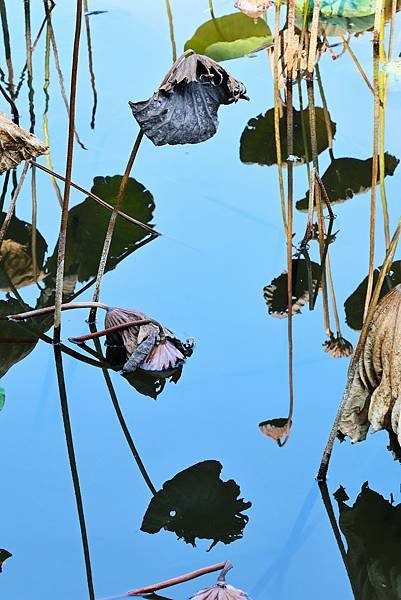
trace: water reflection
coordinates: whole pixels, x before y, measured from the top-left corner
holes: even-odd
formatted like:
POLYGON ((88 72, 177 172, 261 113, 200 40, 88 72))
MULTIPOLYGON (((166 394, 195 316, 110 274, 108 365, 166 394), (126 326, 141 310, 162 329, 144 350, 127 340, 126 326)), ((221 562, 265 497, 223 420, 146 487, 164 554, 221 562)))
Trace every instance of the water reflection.
POLYGON ((399 551, 401 540, 401 504, 395 505, 393 499, 387 500, 377 492, 371 489, 366 481, 362 486, 361 491, 353 505, 346 503, 349 499, 343 487, 340 487, 334 495, 339 509, 339 527, 346 540, 347 546, 346 550, 340 546, 354 595, 356 600, 398 600, 401 596, 401 565, 399 559, 399 551))
POLYGON ((11 557, 12 557, 12 555, 8 550, 4 549, 0 549, 0 573, 2 573, 4 562, 11 557))
POLYGON ((196 546, 196 538, 212 540, 209 551, 219 542, 229 544, 243 537, 243 531, 250 518, 242 513, 251 507, 251 503, 239 498, 240 489, 234 480, 222 481, 219 477, 223 467, 217 460, 207 460, 196 464, 176 474, 172 479, 165 482, 162 488, 152 499, 143 519, 141 530, 148 533, 156 533, 163 529, 173 532, 187 543, 196 546))

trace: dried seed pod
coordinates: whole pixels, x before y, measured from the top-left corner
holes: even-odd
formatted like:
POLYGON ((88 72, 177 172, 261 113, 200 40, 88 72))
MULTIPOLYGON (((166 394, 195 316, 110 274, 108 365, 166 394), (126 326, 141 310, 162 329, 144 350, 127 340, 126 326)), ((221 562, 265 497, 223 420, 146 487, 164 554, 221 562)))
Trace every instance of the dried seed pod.
MULTIPOLYGON (((114 366, 121 367, 124 373, 133 373, 139 368, 147 371, 162 372, 178 368, 184 363, 186 358, 192 354, 193 343, 190 339, 184 343, 174 336, 172 332, 154 322, 138 325, 134 325, 122 330, 112 332, 106 335, 107 350, 106 355, 108 361, 114 366)), ((134 321, 149 320, 146 315, 138 311, 116 308, 111 308, 106 312, 105 327, 109 328, 134 321)))
POLYGON ((363 349, 354 358, 349 368, 347 385, 344 395, 344 407, 341 414, 338 427, 339 433, 350 437, 353 442, 365 440, 369 427, 374 431, 386 429, 401 441, 400 413, 401 407, 401 285, 397 285, 394 289, 385 296, 378 304, 372 318, 363 349))
POLYGON ((8 170, 16 168, 22 161, 38 157, 47 151, 47 147, 34 135, 17 125, 3 113, 0 112, 0 174, 8 170))
POLYGON ((271 6, 272 2, 269 0, 237 0, 233 6, 238 9, 242 12, 256 21, 259 17, 263 16, 263 13, 271 6))
POLYGON ((351 343, 341 336, 338 332, 335 337, 330 331, 330 338, 323 343, 324 351, 334 358, 348 357, 352 355, 353 351, 353 347, 351 343))
POLYGON ((129 103, 135 118, 143 131, 155 145, 195 144, 209 139, 216 133, 218 125, 217 111, 221 104, 230 104, 241 99, 248 99, 244 85, 231 76, 224 68, 208 57, 189 51, 176 61, 163 83, 150 99, 142 102, 129 103))
POLYGON ((264 435, 273 439, 280 446, 282 445, 281 438, 288 436, 290 432, 292 423, 288 418, 277 418, 275 419, 267 420, 259 423, 259 428, 264 435))
POLYGON ((225 582, 225 578, 227 573, 233 566, 228 560, 218 578, 217 583, 207 588, 200 590, 198 593, 191 597, 191 600, 249 600, 249 596, 245 592, 230 585, 225 582))

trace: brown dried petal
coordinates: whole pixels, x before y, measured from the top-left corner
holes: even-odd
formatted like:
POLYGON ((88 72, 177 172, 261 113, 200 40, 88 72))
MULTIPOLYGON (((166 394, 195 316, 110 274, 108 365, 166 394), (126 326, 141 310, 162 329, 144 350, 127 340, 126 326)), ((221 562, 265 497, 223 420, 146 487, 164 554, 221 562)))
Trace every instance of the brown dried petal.
POLYGON ((218 582, 217 584, 201 590, 198 593, 191 597, 191 600, 249 600, 249 596, 245 592, 230 585, 222 582, 218 582))
POLYGON ((3 113, 0 112, 0 174, 6 171, 17 167, 22 161, 38 157, 47 151, 47 147, 34 135, 17 125, 3 113))

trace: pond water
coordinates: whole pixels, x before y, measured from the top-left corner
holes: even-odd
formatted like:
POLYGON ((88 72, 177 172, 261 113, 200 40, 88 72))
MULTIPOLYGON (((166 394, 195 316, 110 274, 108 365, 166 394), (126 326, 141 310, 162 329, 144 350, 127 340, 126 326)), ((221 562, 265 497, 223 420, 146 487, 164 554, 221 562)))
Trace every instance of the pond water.
MULTIPOLYGON (((112 596, 227 559, 235 565, 228 580, 257 600, 340 599, 393 599, 401 597, 401 573, 388 550, 401 544, 401 532, 390 505, 365 491, 353 522, 341 499, 340 510, 349 520, 342 523, 346 568, 315 479, 323 448, 344 389, 349 358, 333 359, 323 351, 324 331, 320 296, 313 313, 306 307, 293 319, 295 406, 291 439, 283 449, 259 432, 258 422, 288 414, 287 320, 269 316, 262 289, 286 269, 286 243, 281 219, 277 168, 240 162, 240 138, 249 120, 274 107, 272 75, 265 51, 222 63, 233 76, 244 83, 251 101, 220 107, 218 134, 199 145, 156 147, 145 137, 131 174, 152 196, 137 195, 144 206, 131 214, 150 223, 163 235, 137 248, 105 275, 100 299, 111 306, 136 308, 168 325, 182 340, 192 336, 197 344, 177 383, 168 381, 156 400, 133 387, 117 372, 110 372, 124 417, 155 489, 192 465, 205 461, 219 461, 222 481, 235 480, 245 502, 250 502, 242 537, 210 547, 214 539, 196 539, 196 547, 163 528, 153 535, 140 529, 152 495, 131 454, 116 417, 101 370, 64 355, 64 369, 97 598, 112 596), (360 540, 371 529, 370 545, 360 540)), ((0 546, 12 553, 0 576, 0 596, 6 600, 88 598, 79 525, 65 441, 52 347, 41 340, 31 352, 8 369, 1 381, 7 398, 0 414, 2 505, 0 517, 0 546)), ((90 126, 93 100, 83 28, 79 71, 76 126, 86 150, 75 144, 73 180, 89 191, 97 178, 121 176, 138 129, 127 102, 149 99, 172 64, 172 51, 165 2, 144 3, 121 0, 92 0, 89 9, 107 13, 89 16, 98 102, 94 130, 90 126)), ((335 122, 334 156, 366 159, 372 156, 373 97, 347 52, 335 62, 327 51, 320 61, 320 71, 331 119, 335 122)), ((332 494, 343 485, 352 507, 364 483, 384 498, 400 504, 400 468, 387 450, 387 435, 381 431, 360 444, 336 444, 327 483, 337 519, 339 506, 332 494)), ((335 207, 337 239, 331 250, 331 264, 344 337, 355 343, 359 334, 346 325, 343 304, 368 273, 370 190, 366 191, 335 207)), ((100 208, 73 189, 70 206, 90 203, 81 229, 70 237, 70 274, 82 273, 75 290, 94 276, 100 247, 93 247, 100 208)), ((48 121, 53 170, 64 173, 68 121, 52 56, 50 74, 48 121)), ((37 228, 47 243, 47 257, 53 256, 58 237, 60 210, 49 176, 37 170, 37 228)), ((171 0, 178 54, 200 25, 210 18, 207 0, 171 0)), ((51 14, 68 91, 76 3, 60 1, 51 14)), ((217 514, 207 512, 214 502, 211 482, 196 470, 182 491, 184 503, 204 493, 203 520, 216 532, 231 508, 221 504, 217 514)), ((23 3, 6 2, 16 81, 25 62, 23 3)), ((43 140, 45 40, 44 33, 33 56, 35 132, 43 140)), ((386 152, 401 158, 400 93, 391 87, 386 112, 386 152)), ((62 340, 88 332, 87 310, 63 313, 62 340)), ((352 47, 370 80, 372 76, 372 33, 352 38, 352 47)), ((400 167, 385 181, 392 227, 399 217, 400 167)), ((160 593, 165 597, 181 600, 216 580, 213 574, 160 593)), ((30 173, 17 203, 16 218, 32 223, 30 173)), ((294 168, 294 200, 304 198, 308 185, 305 166, 294 168)), ((17 100, 22 127, 31 126, 26 79, 17 100)), ((35 35, 43 19, 42 2, 31 1, 32 30, 35 35)), ((41 291, 34 284, 19 289, 25 303, 35 306, 41 291)), ((383 219, 379 210, 376 267, 384 261, 383 219)), ((299 241, 305 232, 306 212, 295 211, 294 230, 299 241)), ((21 344, 1 344, 2 367, 21 348, 21 344)), ((217 17, 234 12, 231 1, 222 0, 213 6, 217 17)), ((321 173, 331 164, 328 150, 319 155, 321 173)), ((274 29, 274 7, 268 14, 269 26, 274 29)), ((131 242, 143 238, 133 226, 131 242)), ((92 300, 90 288, 78 300, 92 300)), ((98 313, 98 328, 103 328, 102 311, 98 313)), ((401 39, 396 28, 396 54, 401 39)), ((2 100, 2 111, 9 113, 8 104, 2 100)), ((98 179, 96 191, 105 183, 98 179)))

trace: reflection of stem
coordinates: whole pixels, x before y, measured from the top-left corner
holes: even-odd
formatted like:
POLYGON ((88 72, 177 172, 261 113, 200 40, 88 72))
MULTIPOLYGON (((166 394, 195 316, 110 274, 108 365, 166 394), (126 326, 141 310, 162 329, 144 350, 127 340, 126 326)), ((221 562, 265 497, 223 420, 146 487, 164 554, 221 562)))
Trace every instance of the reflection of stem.
POLYGON ((213 4, 213 0, 209 0, 209 9, 211 17, 214 20, 216 18, 215 16, 213 4))
POLYGON ((26 160, 22 171, 16 188, 12 196, 9 207, 0 230, 0 248, 12 217, 14 213, 16 202, 20 192, 25 179, 26 174, 30 163, 26 160))
POLYGON ((366 74, 351 47, 348 42, 344 36, 341 36, 341 38, 345 48, 346 48, 350 55, 358 70, 366 84, 372 93, 374 93, 374 90, 366 74))
POLYGON ((369 245, 369 269, 364 311, 364 319, 366 317, 368 310, 373 287, 375 248, 376 203, 376 193, 378 174, 379 131, 380 98, 379 87, 380 31, 380 25, 382 5, 382 0, 378 0, 376 6, 374 32, 373 35, 373 72, 374 94, 374 115, 373 138, 372 172, 371 189, 370 216, 369 245))
POLYGON ((306 127, 305 120, 303 100, 302 89, 302 84, 301 73, 302 72, 298 71, 297 76, 297 82, 299 102, 300 111, 301 127, 302 135, 305 157, 307 172, 308 180, 310 183, 310 167, 309 163, 310 161, 308 144, 306 127))
MULTIPOLYGON (((46 14, 49 16, 47 21, 50 33, 50 38, 54 57, 55 61, 56 70, 58 75, 61 94, 66 110, 68 117, 70 114, 70 105, 67 98, 64 83, 64 79, 60 64, 56 42, 56 40, 50 16, 49 11, 45 4, 46 10, 46 14)), ((74 132, 75 138, 78 144, 84 149, 86 149, 79 136, 75 128, 74 132)))
MULTIPOLYGON (((43 116, 43 130, 45 143, 48 149, 45 155, 46 163, 49 169, 53 171, 49 138, 48 117, 48 113, 50 97, 48 91, 50 84, 50 30, 47 24, 46 34, 45 57, 45 76, 43 88, 45 96, 45 108, 43 116)), ((50 178, 60 205, 62 207, 62 197, 61 192, 54 175, 50 173, 50 178)))
POLYGON ((169 25, 169 31, 172 50, 173 61, 174 63, 177 59, 177 54, 174 30, 173 16, 170 3, 170 0, 165 0, 168 19, 169 25))
POLYGON ((327 513, 332 530, 346 570, 354 596, 357 598, 356 592, 354 589, 351 575, 350 574, 347 562, 347 556, 344 544, 339 527, 338 526, 333 507, 326 483, 324 482, 319 482, 319 487, 321 494, 322 500, 327 513))
POLYGON ((329 252, 327 252, 326 262, 327 272, 327 278, 329 287, 333 310, 336 327, 337 336, 341 336, 341 330, 339 316, 337 306, 333 281, 330 262, 329 252))
POLYGON ((318 84, 320 94, 323 106, 323 111, 326 128, 329 145, 329 153, 332 158, 333 140, 331 122, 327 104, 327 100, 325 94, 321 78, 320 69, 318 63, 316 63, 315 68, 316 76, 318 84))
POLYGON ((84 0, 85 23, 86 29, 87 42, 88 54, 88 62, 91 84, 92 91, 93 97, 93 103, 91 119, 90 125, 93 130, 95 127, 95 121, 97 106, 97 92, 95 80, 95 76, 93 64, 93 58, 91 38, 90 23, 90 17, 86 14, 88 11, 88 4, 87 0, 84 0))
POLYGON ((32 60, 31 35, 30 1, 31 0, 24 0, 25 31, 26 47, 26 60, 28 76, 28 98, 29 102, 30 122, 30 132, 33 133, 35 126, 34 99, 33 79, 32 60))
MULTIPOLYGON (((388 82, 388 78, 381 69, 379 72, 379 133, 379 171, 380 193, 382 206, 384 226, 384 231, 386 250, 390 242, 390 228, 386 193, 385 186, 385 159, 384 155, 385 151, 385 113, 387 96, 388 82)), ((385 34, 384 29, 384 11, 382 11, 380 23, 379 60, 383 67, 387 61, 384 48, 384 38, 385 34)))
MULTIPOLYGON (((125 194, 130 174, 142 140, 144 135, 141 129, 134 144, 123 176, 121 181, 120 186, 112 213, 110 217, 109 223, 105 238, 101 256, 99 264, 93 297, 93 301, 96 302, 99 300, 101 283, 105 270, 114 231, 118 212, 125 194)), ((93 321, 96 313, 96 309, 91 309, 90 320, 93 321)))
POLYGON ((16 105, 13 99, 7 92, 3 87, 4 86, 0 85, 0 91, 3 96, 10 105, 11 111, 13 116, 13 120, 16 125, 19 125, 19 113, 16 105))
POLYGON ((69 122, 68 130, 67 153, 64 192, 59 237, 57 257, 57 267, 55 297, 54 332, 54 344, 60 343, 61 329, 61 311, 63 292, 64 270, 66 246, 69 204, 71 184, 72 169, 74 145, 75 119, 75 107, 77 84, 79 53, 80 35, 82 23, 82 0, 76 0, 76 11, 74 41, 73 49, 71 73, 69 122))
POLYGON ((215 572, 221 570, 225 568, 227 563, 223 562, 217 564, 194 571, 181 576, 139 589, 128 592, 128 596, 133 596, 144 595, 182 583, 204 575, 210 573, 215 572))
MULTIPOLYGON (((127 221, 133 224, 137 225, 149 233, 156 237, 162 235, 155 230, 151 227, 137 220, 123 212, 118 210, 118 215, 127 221)), ((75 188, 85 194, 89 197, 93 199, 101 205, 111 211, 115 208, 102 199, 91 192, 87 190, 81 186, 71 181, 71 187, 75 188)), ((65 182, 65 177, 54 171, 45 167, 39 163, 32 161, 30 162, 41 170, 50 174, 65 182)))
POLYGON ((10 171, 8 170, 5 175, 5 177, 0 198, 0 211, 3 211, 4 204, 5 198, 7 194, 8 187, 10 175, 10 171))
POLYGON ((0 0, 0 14, 2 26, 6 62, 8 70, 8 88, 11 95, 13 97, 15 92, 14 83, 13 79, 14 79, 13 65, 12 61, 11 52, 10 40, 5 0, 0 0))
POLYGON ((397 9, 397 0, 392 0, 391 12, 390 29, 389 37, 388 50, 388 61, 392 60, 393 44, 394 38, 395 20, 397 9))
POLYGON ((59 345, 54 345, 54 352, 60 400, 64 429, 70 466, 74 489, 82 540, 88 587, 89 596, 91 600, 95 599, 91 566, 89 546, 82 498, 73 441, 66 388, 64 376, 62 353, 59 345))
POLYGON ((280 0, 277 0, 275 8, 275 35, 274 40, 273 63, 274 91, 274 120, 275 138, 278 174, 280 198, 282 217, 285 233, 287 229, 287 224, 285 198, 283 176, 281 139, 280 132, 280 110, 281 102, 279 88, 279 72, 278 72, 280 48, 279 22, 280 16, 280 0))
POLYGON ((141 459, 125 420, 110 375, 106 366, 103 361, 104 359, 101 345, 99 340, 95 338, 96 330, 95 326, 92 324, 91 328, 94 341, 97 352, 102 358, 102 371, 117 418, 131 452, 140 471, 151 493, 155 495, 157 491, 153 484, 141 459))
POLYGON ((36 283, 38 279, 37 270, 37 208, 37 199, 36 176, 36 170, 34 166, 32 166, 31 173, 31 184, 32 206, 32 231, 31 242, 32 252, 33 272, 34 280, 36 283))
POLYGON ((358 368, 360 356, 365 344, 370 325, 380 294, 381 289, 385 278, 391 267, 401 231, 401 219, 400 219, 389 246, 373 292, 367 315, 364 321, 360 336, 349 367, 347 378, 347 384, 338 410, 323 453, 317 477, 318 481, 325 481, 334 444, 336 438, 338 433, 338 426, 343 411, 348 399, 349 388, 352 384, 355 371, 358 368))

